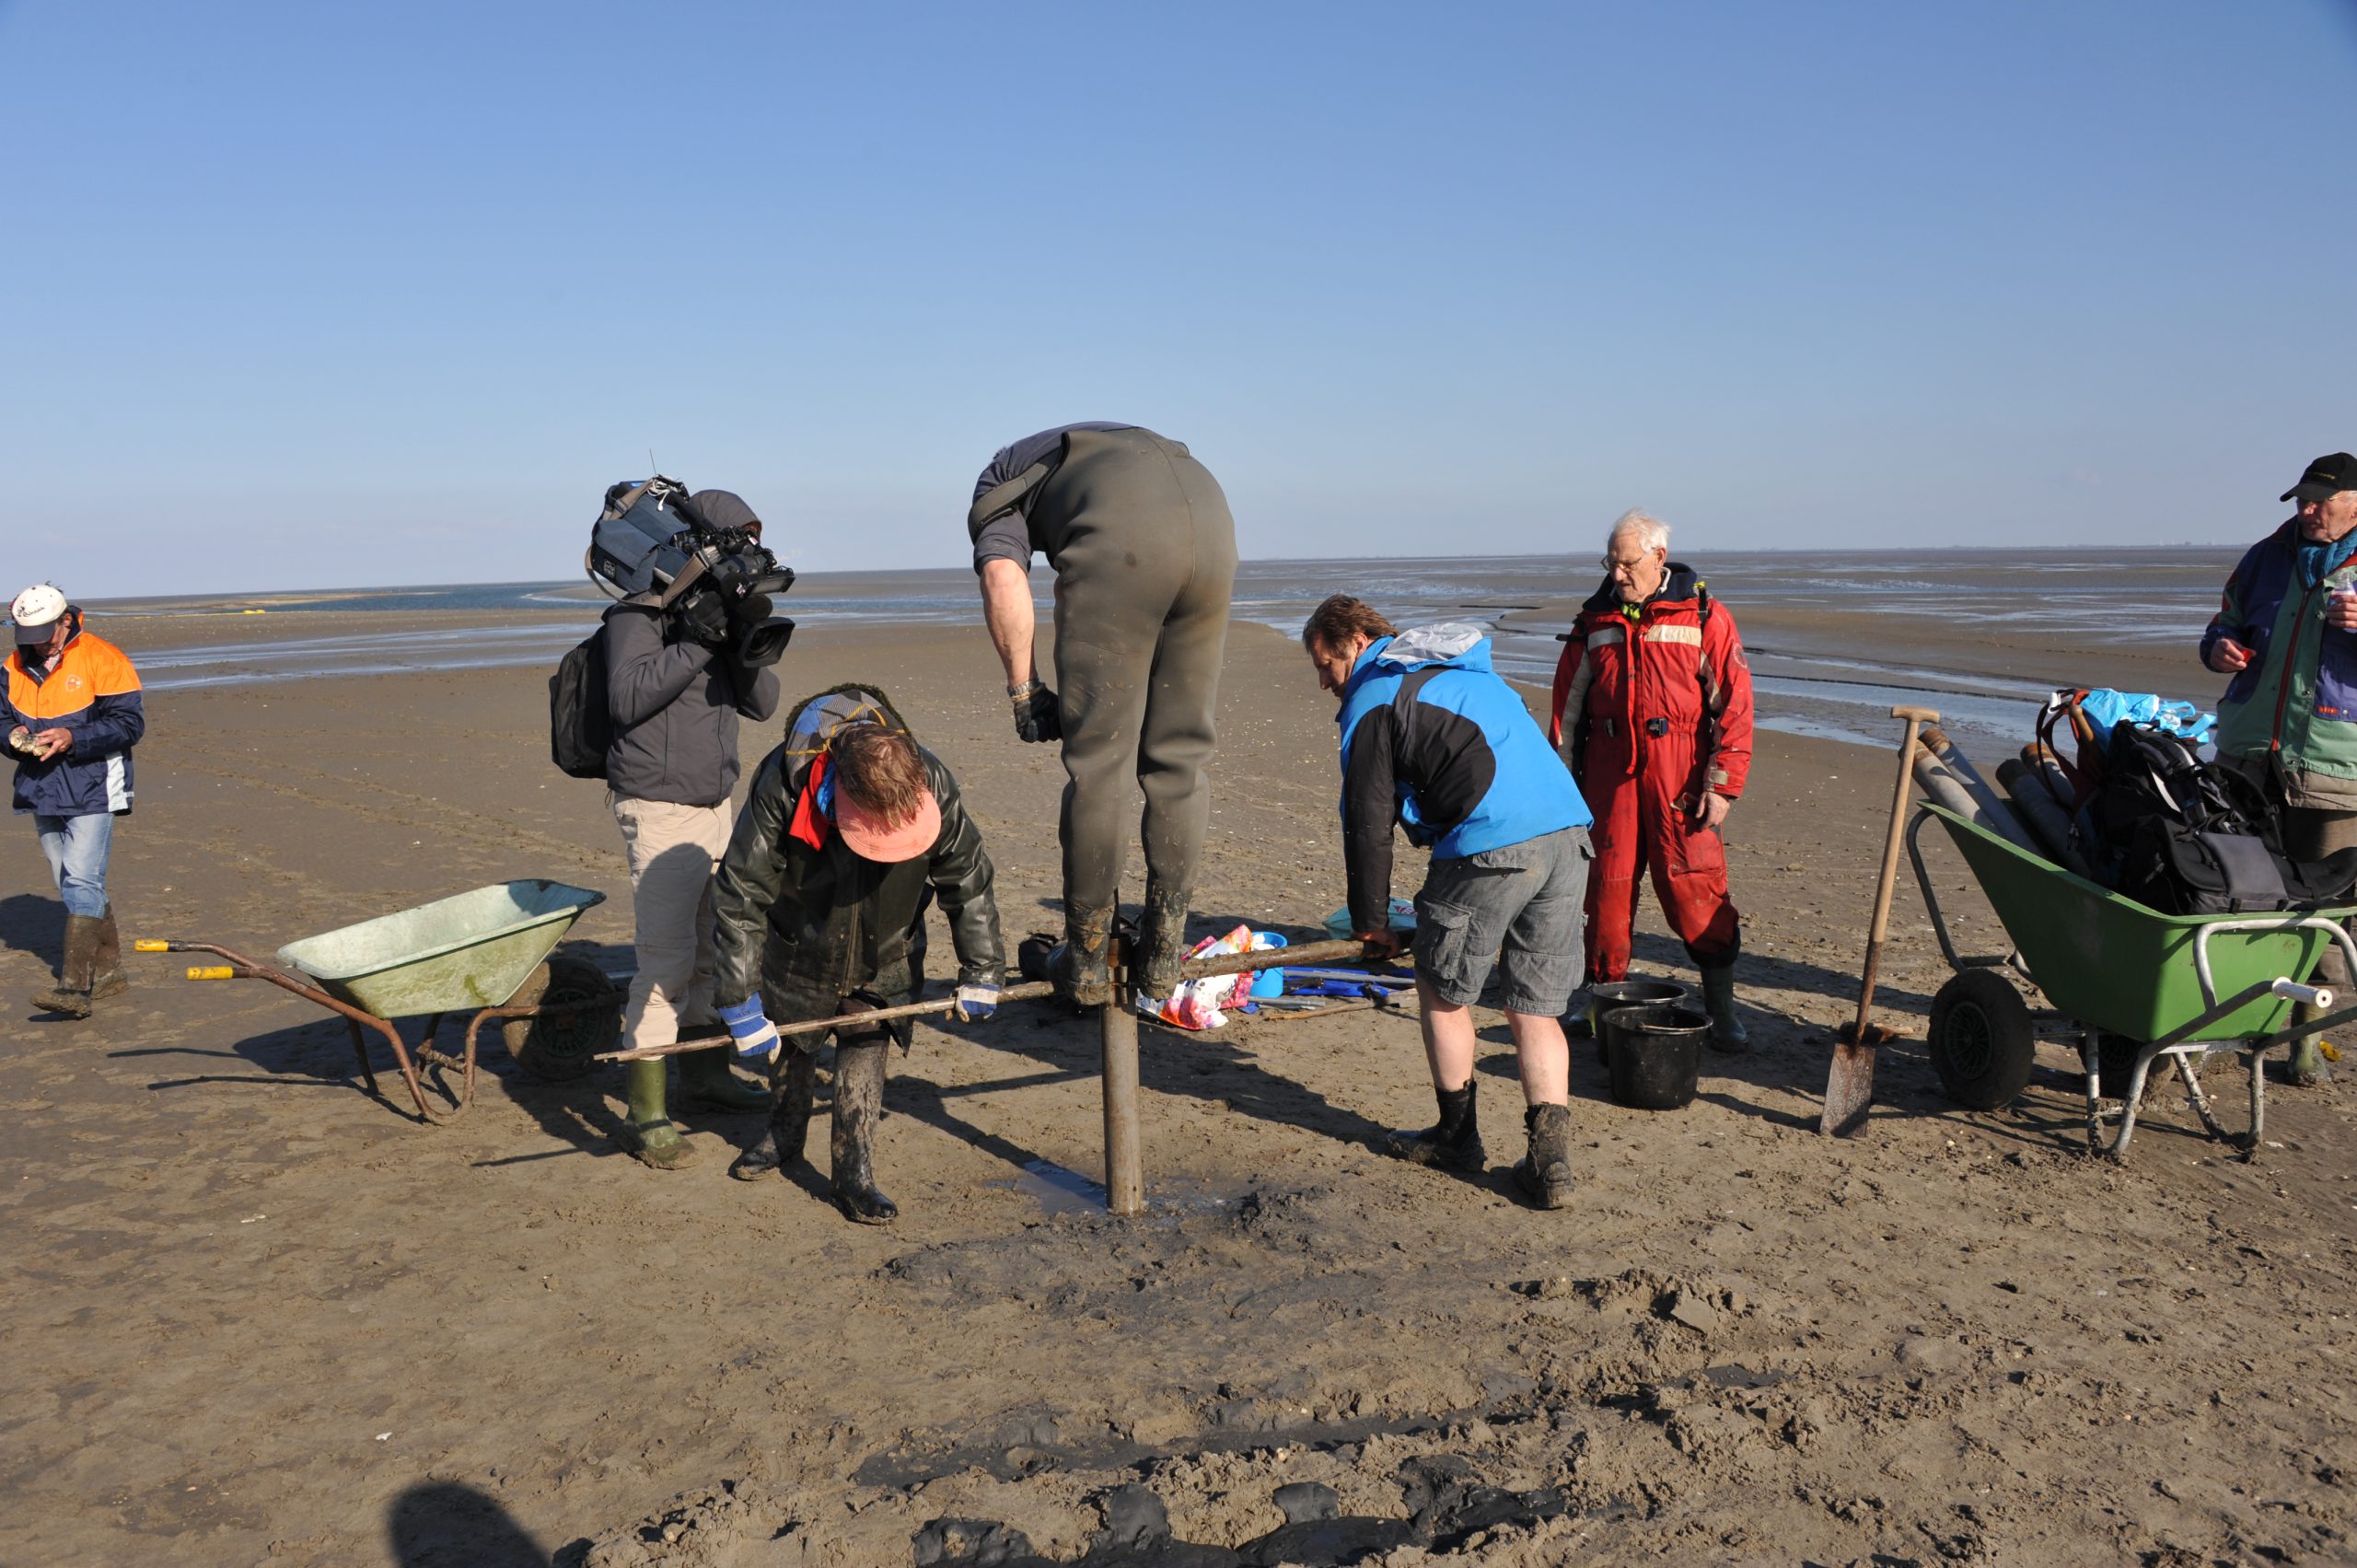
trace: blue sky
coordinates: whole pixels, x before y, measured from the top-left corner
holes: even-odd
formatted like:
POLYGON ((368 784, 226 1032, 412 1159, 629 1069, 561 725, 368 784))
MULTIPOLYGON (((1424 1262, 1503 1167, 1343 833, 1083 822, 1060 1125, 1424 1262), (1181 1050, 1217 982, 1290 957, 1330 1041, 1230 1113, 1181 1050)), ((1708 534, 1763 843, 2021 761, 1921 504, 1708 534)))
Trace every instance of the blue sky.
POLYGON ((801 570, 956 563, 972 477, 1004 441, 1070 419, 1129 419, 1188 441, 1228 488, 1249 557, 1592 551, 1613 515, 1643 503, 1678 524, 1682 554, 1740 547, 2240 541, 2281 518, 2274 497, 2317 452, 2357 447, 2349 280, 2357 262, 2357 3, 2216 3, 1167 6, 142 3, 0 0, 0 183, 11 240, 0 254, 0 576, 57 579, 79 597, 571 575, 602 488, 648 467, 744 493, 801 570))

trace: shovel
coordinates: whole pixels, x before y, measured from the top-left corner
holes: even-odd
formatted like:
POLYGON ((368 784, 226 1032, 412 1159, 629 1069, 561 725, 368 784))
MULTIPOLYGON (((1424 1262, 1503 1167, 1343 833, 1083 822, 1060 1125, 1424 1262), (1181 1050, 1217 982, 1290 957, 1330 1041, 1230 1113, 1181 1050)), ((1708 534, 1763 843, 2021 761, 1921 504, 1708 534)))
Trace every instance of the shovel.
POLYGON ((1869 1033, 1869 1016, 1882 945, 1885 939, 1907 810, 1919 725, 1938 723, 1939 714, 1930 709, 1904 706, 1892 708, 1891 714, 1906 723, 1898 752, 1898 781, 1864 960, 1857 1018, 1836 1048, 1829 1079, 1819 1129, 1821 1133, 1848 1137, 1863 1127, 1871 1100, 1875 1063, 1875 1036, 1869 1033))

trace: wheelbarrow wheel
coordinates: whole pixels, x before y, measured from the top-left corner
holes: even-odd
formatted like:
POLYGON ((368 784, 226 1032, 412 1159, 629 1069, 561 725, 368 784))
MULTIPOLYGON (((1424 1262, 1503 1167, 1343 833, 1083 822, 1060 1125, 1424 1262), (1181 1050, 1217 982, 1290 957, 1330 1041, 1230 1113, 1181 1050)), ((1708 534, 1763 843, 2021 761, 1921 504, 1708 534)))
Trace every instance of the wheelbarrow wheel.
POLYGON ((2009 1105, 2027 1084, 2033 1069, 2036 1041, 2028 1006, 2012 984, 1993 970, 1975 968, 1958 973, 1936 993, 1931 1013, 1928 1043, 1932 1062, 1949 1098, 1971 1110, 1995 1110, 2009 1105))
POLYGON ((549 1083, 581 1079, 598 1067, 597 1054, 611 1049, 620 1033, 621 994, 598 967, 580 958, 556 955, 540 968, 512 1001, 511 1005, 531 1005, 548 1009, 569 1004, 587 1004, 574 1009, 513 1019, 503 1025, 502 1036, 512 1059, 530 1076, 549 1083))

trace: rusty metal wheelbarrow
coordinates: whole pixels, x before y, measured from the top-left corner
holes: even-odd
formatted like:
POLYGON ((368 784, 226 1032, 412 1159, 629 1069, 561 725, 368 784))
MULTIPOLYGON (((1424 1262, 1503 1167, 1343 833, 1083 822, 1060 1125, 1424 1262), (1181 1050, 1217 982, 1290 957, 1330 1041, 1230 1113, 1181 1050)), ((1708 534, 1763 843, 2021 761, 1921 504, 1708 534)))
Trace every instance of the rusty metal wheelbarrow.
POLYGON ((368 1092, 380 1095, 362 1028, 374 1028, 388 1042, 423 1121, 451 1122, 472 1103, 479 1032, 487 1021, 501 1020, 511 1055, 534 1076, 555 1080, 582 1076, 619 1032, 621 994, 601 970, 578 958, 550 958, 551 951, 579 917, 606 895, 548 879, 527 878, 487 887, 288 944, 278 950, 274 968, 215 944, 179 940, 136 940, 137 952, 207 952, 228 961, 223 965, 189 967, 188 980, 261 979, 344 1016, 368 1092), (445 1016, 475 1008, 459 1056, 437 1049, 434 1039, 445 1016), (413 1055, 392 1020, 422 1014, 428 1018, 413 1055), (435 1094, 450 1102, 447 1109, 426 1093, 424 1074, 439 1071, 435 1094))

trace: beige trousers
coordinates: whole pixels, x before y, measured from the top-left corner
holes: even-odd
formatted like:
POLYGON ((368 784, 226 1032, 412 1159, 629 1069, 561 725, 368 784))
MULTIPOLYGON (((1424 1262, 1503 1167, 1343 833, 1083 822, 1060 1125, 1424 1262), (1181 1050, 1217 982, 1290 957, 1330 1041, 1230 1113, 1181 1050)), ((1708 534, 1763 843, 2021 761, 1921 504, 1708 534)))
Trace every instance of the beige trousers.
POLYGON ((633 889, 637 972, 631 986, 624 1019, 624 1044, 631 1048, 671 1043, 683 1034, 717 1028, 713 1006, 713 876, 732 837, 733 811, 728 801, 706 807, 610 795, 607 799, 622 834, 633 889))

